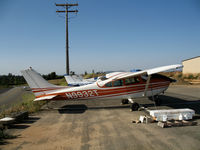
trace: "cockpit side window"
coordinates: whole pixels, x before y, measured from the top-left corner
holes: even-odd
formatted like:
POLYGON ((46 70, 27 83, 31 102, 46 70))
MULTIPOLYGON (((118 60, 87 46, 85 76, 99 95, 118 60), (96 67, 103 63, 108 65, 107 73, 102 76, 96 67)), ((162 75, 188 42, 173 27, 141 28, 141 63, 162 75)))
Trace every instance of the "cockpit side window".
POLYGON ((112 82, 109 82, 105 84, 105 87, 112 87, 112 82))
POLYGON ((125 81, 125 85, 130 85, 136 83, 140 82, 139 81, 139 78, 138 77, 135 77, 131 78, 126 78, 125 81))
POLYGON ((123 84, 123 80, 117 80, 113 82, 113 86, 122 86, 123 84))

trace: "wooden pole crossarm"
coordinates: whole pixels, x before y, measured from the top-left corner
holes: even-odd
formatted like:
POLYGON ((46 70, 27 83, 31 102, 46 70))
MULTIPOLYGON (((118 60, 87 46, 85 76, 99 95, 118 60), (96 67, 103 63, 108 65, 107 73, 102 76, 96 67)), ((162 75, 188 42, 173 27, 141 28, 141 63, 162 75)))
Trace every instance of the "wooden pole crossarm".
POLYGON ((78 6, 78 3, 74 4, 54 4, 57 6, 78 6))
POLYGON ((59 13, 72 12, 76 12, 77 14, 78 10, 72 10, 66 11, 62 10, 64 11, 57 11, 55 12, 59 13))

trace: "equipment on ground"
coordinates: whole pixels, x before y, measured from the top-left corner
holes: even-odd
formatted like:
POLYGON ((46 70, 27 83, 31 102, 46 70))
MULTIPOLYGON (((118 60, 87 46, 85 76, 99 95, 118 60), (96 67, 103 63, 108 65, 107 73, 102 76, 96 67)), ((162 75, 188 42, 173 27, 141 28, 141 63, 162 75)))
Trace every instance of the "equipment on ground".
POLYGON ((154 118, 155 118, 156 121, 165 121, 163 122, 170 120, 188 120, 192 119, 195 114, 195 111, 191 109, 187 108, 185 109, 172 109, 156 110, 149 110, 150 115, 154 118))

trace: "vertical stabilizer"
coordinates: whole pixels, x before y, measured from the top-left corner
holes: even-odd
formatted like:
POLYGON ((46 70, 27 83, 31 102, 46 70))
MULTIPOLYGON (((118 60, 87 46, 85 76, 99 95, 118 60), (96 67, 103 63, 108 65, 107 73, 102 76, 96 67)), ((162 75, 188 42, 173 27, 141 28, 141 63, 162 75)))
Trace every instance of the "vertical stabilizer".
POLYGON ((27 82, 29 86, 32 90, 36 96, 43 95, 47 94, 46 93, 47 90, 48 92, 48 89, 55 89, 57 86, 58 88, 58 86, 51 84, 44 79, 39 73, 38 73, 33 69, 32 68, 25 70, 21 71, 21 72, 23 76, 27 82))

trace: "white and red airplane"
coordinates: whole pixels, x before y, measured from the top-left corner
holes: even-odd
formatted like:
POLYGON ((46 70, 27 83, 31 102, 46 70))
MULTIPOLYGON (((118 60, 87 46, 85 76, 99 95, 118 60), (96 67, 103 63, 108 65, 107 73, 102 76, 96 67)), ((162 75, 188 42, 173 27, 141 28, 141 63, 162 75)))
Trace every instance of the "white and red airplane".
POLYGON ((31 68, 26 70, 21 71, 25 79, 36 97, 34 101, 49 100, 74 100, 103 99, 121 99, 123 104, 130 102, 131 106, 131 110, 136 110, 139 108, 139 104, 134 102, 134 98, 147 97, 155 97, 165 91, 173 80, 165 76, 158 74, 157 73, 174 69, 178 69, 184 67, 181 65, 170 65, 136 72, 116 72, 110 73, 105 76, 99 77, 97 81, 89 84, 76 87, 62 86, 58 86, 51 84, 41 77, 42 76, 31 68))

